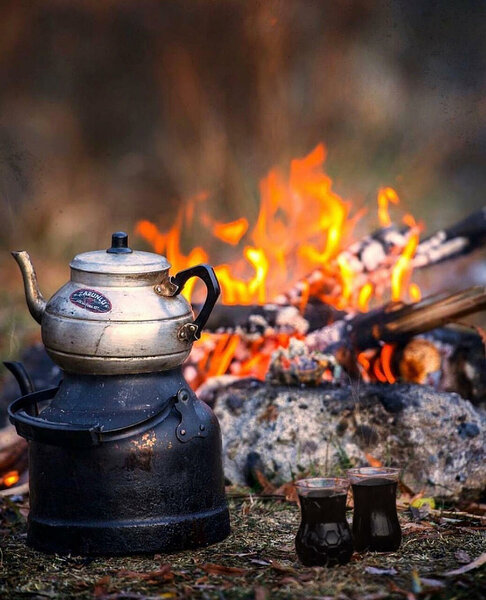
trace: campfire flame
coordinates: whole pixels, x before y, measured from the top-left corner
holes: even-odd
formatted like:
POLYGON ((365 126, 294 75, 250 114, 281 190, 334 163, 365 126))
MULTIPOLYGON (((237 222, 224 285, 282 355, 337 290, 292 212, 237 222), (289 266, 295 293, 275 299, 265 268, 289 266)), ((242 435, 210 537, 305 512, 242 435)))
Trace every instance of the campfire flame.
MULTIPOLYGON (((394 250, 387 280, 378 282, 357 269, 343 250, 349 246, 355 225, 365 211, 358 211, 351 215, 351 206, 332 189, 332 180, 324 169, 327 149, 320 143, 305 157, 292 159, 287 174, 274 167, 260 183, 260 203, 258 215, 253 225, 243 216, 229 222, 218 221, 206 208, 209 192, 203 191, 188 199, 180 210, 173 226, 165 233, 154 223, 143 219, 136 224, 136 232, 148 242, 156 252, 166 255, 175 272, 202 262, 213 264, 222 288, 222 303, 232 305, 262 304, 272 301, 300 280, 301 292, 298 307, 302 310, 315 292, 311 283, 304 278, 318 268, 326 280, 333 282, 330 288, 317 294, 321 300, 340 309, 367 311, 374 300, 383 301, 386 290, 390 288, 392 301, 419 300, 421 295, 418 286, 410 281, 412 273, 411 263, 418 245, 421 228, 410 214, 403 216, 403 224, 410 230, 405 245, 394 250), (195 246, 184 254, 181 240, 197 238, 201 225, 215 240, 210 246, 213 251, 222 243, 226 253, 230 246, 236 254, 231 263, 218 264, 202 246, 195 246)), ((209 376, 232 372, 237 375, 263 378, 272 352, 277 346, 289 344, 290 335, 262 336, 262 340, 245 341, 245 352, 241 351, 240 335, 232 334, 204 334, 199 344, 211 348, 210 357, 206 351, 197 362, 198 368, 209 376), (232 365, 233 357, 241 354, 236 364, 232 365)), ((363 354, 358 357, 359 364, 380 381, 395 382, 391 366, 393 347, 385 345, 381 353, 370 362, 363 354)), ((383 187, 378 192, 378 219, 382 228, 391 228, 390 206, 399 204, 398 194, 392 187, 383 187)), ((184 289, 184 295, 190 300, 195 280, 191 279, 184 289)))

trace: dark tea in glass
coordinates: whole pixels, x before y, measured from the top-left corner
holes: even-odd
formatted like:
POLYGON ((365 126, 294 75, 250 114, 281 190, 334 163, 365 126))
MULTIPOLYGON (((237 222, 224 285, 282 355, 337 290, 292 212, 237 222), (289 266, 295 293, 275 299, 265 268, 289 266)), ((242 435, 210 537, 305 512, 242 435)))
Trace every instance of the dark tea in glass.
POLYGON ((372 550, 370 551, 385 552, 394 551, 399 548, 401 541, 401 529, 399 524, 396 506, 396 495, 399 469, 366 467, 348 470, 348 476, 352 486, 354 502, 353 529, 353 541, 356 551, 372 550))
POLYGON ((336 478, 315 478, 298 481, 296 485, 301 511, 301 521, 295 541, 296 551, 301 562, 306 566, 331 566, 349 562, 353 549, 351 533, 345 514, 347 493, 349 488, 349 483, 346 479, 336 478))

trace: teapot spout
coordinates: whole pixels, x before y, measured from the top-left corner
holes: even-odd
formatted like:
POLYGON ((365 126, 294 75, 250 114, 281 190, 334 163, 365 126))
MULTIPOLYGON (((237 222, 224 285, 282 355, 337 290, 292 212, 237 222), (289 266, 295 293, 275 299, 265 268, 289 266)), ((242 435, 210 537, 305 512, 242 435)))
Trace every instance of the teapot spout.
POLYGON ((33 318, 40 324, 46 306, 46 302, 39 289, 36 274, 29 255, 26 251, 15 251, 11 253, 18 264, 22 273, 23 280, 26 299, 29 310, 33 318))

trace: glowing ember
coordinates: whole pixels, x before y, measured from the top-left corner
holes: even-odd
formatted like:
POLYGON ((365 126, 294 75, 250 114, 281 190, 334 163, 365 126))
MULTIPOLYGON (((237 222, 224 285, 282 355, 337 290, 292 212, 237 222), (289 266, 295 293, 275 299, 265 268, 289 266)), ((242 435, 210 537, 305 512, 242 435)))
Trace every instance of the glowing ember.
POLYGON ((18 471, 15 470, 7 472, 3 477, 0 478, 0 484, 4 486, 5 487, 10 487, 14 485, 19 481, 20 477, 18 471))
POLYGON ((392 357, 395 347, 391 344, 385 344, 382 348, 380 356, 381 362, 382 370, 385 376, 387 382, 391 384, 396 382, 396 378, 393 373, 391 363, 392 357))

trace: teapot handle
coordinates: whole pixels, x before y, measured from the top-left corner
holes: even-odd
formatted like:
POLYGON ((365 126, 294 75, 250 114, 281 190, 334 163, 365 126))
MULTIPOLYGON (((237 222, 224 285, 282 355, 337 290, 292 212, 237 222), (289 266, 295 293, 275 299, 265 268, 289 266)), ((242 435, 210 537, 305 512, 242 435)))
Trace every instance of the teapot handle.
POLYGON ((212 267, 206 264, 201 264, 181 271, 170 278, 171 283, 177 286, 176 295, 182 291, 186 282, 193 277, 199 277, 205 283, 207 290, 207 296, 203 306, 193 323, 188 323, 180 332, 180 337, 190 341, 199 339, 202 331, 217 301, 221 291, 219 283, 215 273, 212 267))

